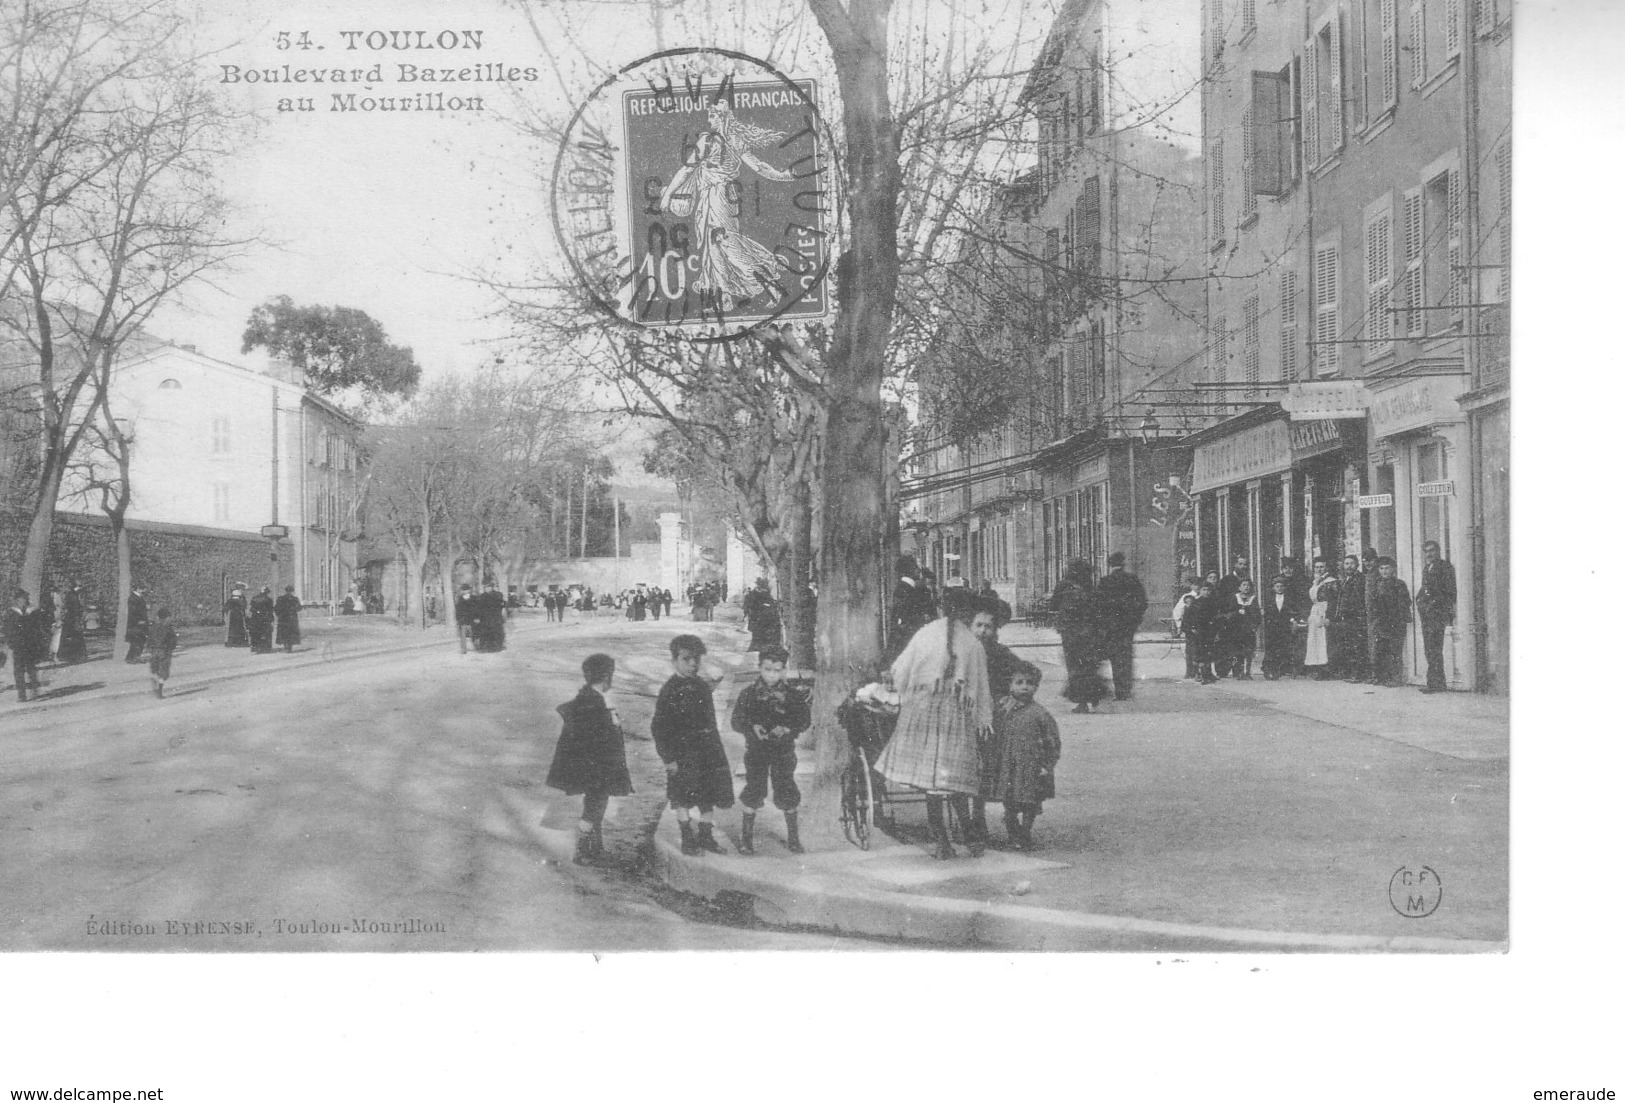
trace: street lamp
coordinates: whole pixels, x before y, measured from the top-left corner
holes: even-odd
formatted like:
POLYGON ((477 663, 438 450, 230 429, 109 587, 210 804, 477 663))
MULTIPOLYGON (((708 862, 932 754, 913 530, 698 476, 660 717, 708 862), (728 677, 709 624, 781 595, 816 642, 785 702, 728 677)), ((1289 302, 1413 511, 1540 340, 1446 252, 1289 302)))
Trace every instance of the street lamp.
POLYGON ((1148 407, 1139 427, 1141 438, 1145 443, 1150 444, 1159 437, 1161 425, 1152 408, 1148 407))

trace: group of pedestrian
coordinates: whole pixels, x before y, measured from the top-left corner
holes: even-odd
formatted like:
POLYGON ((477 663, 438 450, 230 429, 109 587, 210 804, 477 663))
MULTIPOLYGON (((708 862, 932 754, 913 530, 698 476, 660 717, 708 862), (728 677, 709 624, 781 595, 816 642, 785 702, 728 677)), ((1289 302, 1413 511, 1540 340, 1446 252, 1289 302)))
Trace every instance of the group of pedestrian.
MULTIPOLYGON (((249 647, 252 653, 265 654, 280 646, 289 654, 301 641, 300 615, 303 604, 296 595, 294 585, 286 586, 282 595, 273 599, 270 586, 264 586, 250 598, 247 594, 248 586, 240 581, 234 584, 223 608, 226 630, 225 647, 249 647)), ((139 608, 144 617, 145 601, 141 589, 132 594, 130 624, 135 624, 138 606, 137 597, 142 597, 139 608)))
POLYGON ((985 582, 979 593, 955 584, 935 596, 911 555, 897 560, 898 580, 892 603, 892 649, 899 649, 887 676, 900 704, 895 730, 873 765, 887 783, 923 790, 935 858, 954 857, 948 814, 958 819, 969 854, 980 857, 989 842, 985 805, 1001 802, 1008 843, 1021 850, 1035 846, 1031 828, 1045 801, 1055 795, 1054 770, 1061 751, 1058 728, 1051 714, 1034 700, 1042 677, 1038 667, 1020 660, 996 638, 998 631, 1010 618, 1010 607, 985 582))
MULTIPOLYGON (((658 694, 650 730, 666 772, 666 797, 678 823, 683 854, 726 853, 715 832, 714 813, 735 804, 733 775, 720 732, 710 683, 699 673, 707 648, 699 637, 683 633, 669 643, 673 673, 658 694)), ((755 819, 769 796, 785 816, 787 847, 793 853, 803 853, 797 816, 801 795, 795 781, 796 737, 810 727, 809 693, 785 680, 788 653, 771 646, 758 653, 758 678, 736 698, 729 721, 746 739, 745 784, 737 799, 744 805, 739 846, 741 854, 755 854, 755 819)), ((547 778, 548 786, 583 798, 574 861, 589 865, 604 856, 602 822, 610 796, 625 796, 633 790, 625 758, 623 728, 611 698, 616 660, 607 654, 592 654, 582 664, 584 684, 574 699, 558 708, 563 725, 547 778)))
POLYGON ((717 581, 710 580, 703 582, 695 582, 688 587, 687 594, 691 609, 692 618, 697 621, 713 621, 715 607, 725 599, 725 586, 717 581))
POLYGON ((1107 556, 1108 573, 1097 580, 1089 563, 1082 558, 1070 561, 1049 602, 1061 640, 1068 681, 1061 695, 1074 703, 1074 712, 1092 712, 1105 698, 1108 684, 1101 674, 1102 665, 1110 663, 1111 675, 1110 688, 1115 699, 1123 702, 1132 698, 1134 674, 1134 638, 1148 607, 1148 598, 1141 580, 1126 570, 1126 557, 1119 551, 1107 556))
POLYGON ((4 666, 8 652, 12 663, 19 702, 38 697, 40 690, 39 667, 43 664, 71 665, 87 659, 83 597, 78 583, 70 582, 66 588, 48 587, 37 607, 32 604, 32 594, 20 587, 14 590, 0 627, 0 669, 4 666))
POLYGON ((1209 685, 1224 677, 1250 681, 1255 657, 1263 678, 1308 677, 1396 687, 1404 684, 1403 649, 1413 623, 1421 622, 1427 674, 1423 693, 1443 692, 1447 687, 1443 653, 1444 632, 1454 621, 1457 596, 1453 565, 1443 559, 1437 541, 1423 544, 1424 566, 1422 582, 1413 598, 1393 559, 1366 547, 1363 557, 1344 556, 1340 575, 1325 557, 1314 557, 1311 578, 1303 579, 1294 561, 1286 560, 1264 594, 1256 593, 1247 556, 1236 555, 1231 573, 1220 579, 1217 570, 1189 581, 1189 590, 1174 609, 1175 630, 1186 639, 1186 676, 1209 685))
POLYGON ((460 653, 466 653, 471 643, 476 652, 494 652, 504 650, 508 612, 508 603, 493 581, 487 584, 484 591, 476 592, 471 584, 463 583, 454 602, 454 615, 460 649, 460 653))

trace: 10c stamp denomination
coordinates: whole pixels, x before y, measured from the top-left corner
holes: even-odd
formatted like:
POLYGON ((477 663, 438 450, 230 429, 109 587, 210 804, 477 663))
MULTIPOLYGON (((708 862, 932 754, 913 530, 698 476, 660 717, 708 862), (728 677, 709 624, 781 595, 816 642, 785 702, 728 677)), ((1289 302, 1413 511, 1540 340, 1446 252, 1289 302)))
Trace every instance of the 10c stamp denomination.
POLYGON ((835 239, 834 147, 816 106, 817 87, 811 80, 793 80, 764 62, 728 51, 684 48, 652 56, 630 64, 597 87, 573 116, 554 169, 552 198, 554 226, 576 278, 602 312, 637 330, 680 330, 695 340, 730 339, 767 323, 822 319, 830 310, 826 283, 835 239))

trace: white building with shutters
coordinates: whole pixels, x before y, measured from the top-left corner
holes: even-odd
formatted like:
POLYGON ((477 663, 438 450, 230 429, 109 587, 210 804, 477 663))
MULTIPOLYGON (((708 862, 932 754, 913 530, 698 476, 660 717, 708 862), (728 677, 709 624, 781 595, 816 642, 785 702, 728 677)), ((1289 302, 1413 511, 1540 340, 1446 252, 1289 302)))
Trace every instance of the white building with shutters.
POLYGON ((1190 530, 1169 506, 1188 459, 1176 436, 1203 423, 1181 386, 1202 369, 1205 249, 1198 89, 1201 85, 1199 0, 1159 3, 1068 0, 1053 22, 1021 95, 1036 137, 1036 166, 1008 187, 986 223, 1004 246, 994 267, 1023 265, 1021 301, 990 309, 968 294, 970 323, 946 343, 983 342, 989 349, 987 369, 1018 375, 1026 392, 1007 423, 970 440, 954 440, 927 420, 916 486, 942 489, 912 498, 906 520, 922 564, 944 580, 989 581, 1020 614, 1043 609, 1068 562, 1079 558, 1103 575, 1109 554, 1122 551, 1159 608, 1172 603, 1195 552, 1190 530))
MULTIPOLYGON (((1193 440, 1200 559, 1223 570, 1241 553, 1265 579, 1285 560, 1338 560, 1369 546, 1396 559, 1402 579, 1420 578, 1423 541, 1437 540, 1458 570, 1459 608, 1445 652, 1453 688, 1505 687, 1505 578, 1494 579, 1494 528, 1505 523, 1505 493, 1485 483, 1492 474, 1504 484, 1507 377, 1503 339, 1510 223, 1510 0, 1203 0, 1203 96, 1209 320, 1206 389, 1230 402, 1236 416, 1193 440)), ((1407 669, 1420 682, 1424 663, 1418 637, 1407 669)))

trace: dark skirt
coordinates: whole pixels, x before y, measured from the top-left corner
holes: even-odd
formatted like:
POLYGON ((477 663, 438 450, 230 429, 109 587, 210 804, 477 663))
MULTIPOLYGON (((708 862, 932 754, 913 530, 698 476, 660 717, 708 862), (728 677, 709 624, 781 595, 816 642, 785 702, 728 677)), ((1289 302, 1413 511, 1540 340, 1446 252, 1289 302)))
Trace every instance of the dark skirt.
POLYGON ((168 653, 158 654, 154 653, 149 660, 149 666, 152 676, 160 680, 167 680, 170 676, 172 655, 168 653))
POLYGON ((299 618, 295 615, 281 618, 277 621, 275 641, 278 646, 289 646, 298 645, 301 641, 299 618))

